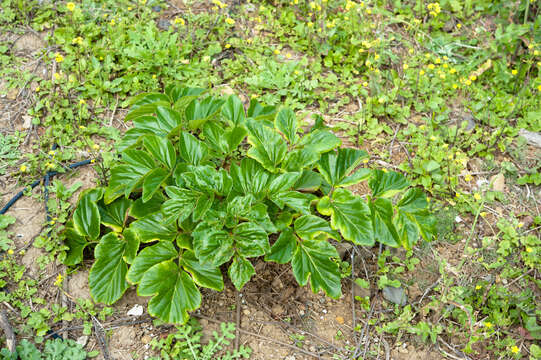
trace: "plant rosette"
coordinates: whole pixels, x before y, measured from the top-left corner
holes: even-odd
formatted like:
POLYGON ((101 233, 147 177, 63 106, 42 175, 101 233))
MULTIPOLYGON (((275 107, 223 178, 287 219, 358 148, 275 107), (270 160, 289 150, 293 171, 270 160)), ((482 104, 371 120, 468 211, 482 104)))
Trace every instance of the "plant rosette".
POLYGON ((361 150, 341 147, 341 140, 319 122, 302 135, 293 110, 262 105, 252 99, 247 112, 237 95, 221 98, 208 95, 204 89, 169 86, 164 93, 145 93, 136 97, 126 118, 134 123, 117 145, 121 158, 111 169, 111 176, 107 187, 90 189, 83 192, 64 234, 69 249, 65 261, 68 266, 82 262, 84 249, 93 246, 95 261, 89 273, 89 287, 94 300, 108 304, 116 303, 131 284, 135 284, 139 295, 152 297, 148 305, 148 313, 170 323, 186 323, 189 314, 201 305, 200 286, 220 291, 224 288, 222 267, 239 291, 256 272, 251 259, 261 257, 265 260, 283 264, 290 263, 296 280, 302 287, 309 282, 313 292, 323 290, 329 297, 338 298, 341 294, 339 255, 332 242, 347 241, 364 246, 373 246, 377 241, 390 246, 411 249, 420 237, 430 241, 434 232, 434 218, 430 215, 425 194, 419 188, 411 188, 403 174, 365 168, 360 166, 368 154, 361 150), (366 180, 372 192, 364 198, 351 192, 348 187, 366 180))

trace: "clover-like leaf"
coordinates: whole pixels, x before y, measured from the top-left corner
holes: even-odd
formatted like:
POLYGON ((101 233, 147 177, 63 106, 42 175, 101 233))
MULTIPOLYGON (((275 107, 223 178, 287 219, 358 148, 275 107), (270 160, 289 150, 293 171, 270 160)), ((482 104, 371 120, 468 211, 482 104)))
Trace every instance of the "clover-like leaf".
POLYGON ((334 191, 331 199, 327 196, 323 197, 319 202, 316 209, 323 215, 331 217, 331 227, 335 230, 339 230, 341 234, 346 240, 350 240, 356 244, 361 245, 372 246, 375 242, 370 214, 370 210, 368 206, 360 197, 354 195, 347 189, 339 188, 334 191))
POLYGON ((302 286, 306 285, 309 278, 312 291, 316 293, 321 289, 329 296, 333 298, 338 298, 341 294, 340 271, 337 263, 330 258, 338 258, 338 253, 334 247, 326 241, 316 240, 306 240, 299 243, 291 261, 293 273, 298 283, 302 286))
POLYGON ((103 237, 95 249, 95 261, 89 273, 89 281, 90 293, 94 300, 110 305, 118 300, 129 286, 126 280, 126 276, 128 269, 127 263, 124 260, 124 256, 127 246, 127 242, 121 239, 114 233, 109 233, 103 237))
POLYGON ((153 296, 149 302, 148 307, 149 314, 169 323, 178 324, 184 324, 189 318, 188 311, 192 311, 198 308, 201 302, 201 295, 190 275, 171 260, 158 263, 145 272, 139 284, 137 291, 140 296, 153 296))

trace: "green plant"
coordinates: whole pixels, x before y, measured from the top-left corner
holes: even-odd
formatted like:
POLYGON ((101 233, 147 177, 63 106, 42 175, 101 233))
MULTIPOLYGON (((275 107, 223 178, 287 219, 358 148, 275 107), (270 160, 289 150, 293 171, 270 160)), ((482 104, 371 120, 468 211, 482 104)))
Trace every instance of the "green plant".
POLYGON ((84 360, 88 357, 96 356, 98 352, 94 351, 90 353, 86 352, 81 345, 70 339, 61 340, 63 339, 46 340, 42 351, 39 351, 33 343, 31 343, 24 338, 16 347, 16 351, 12 353, 7 349, 0 350, 0 359, 5 360, 14 360, 18 359, 33 360, 54 360, 59 359, 84 360))
POLYGON ((213 331, 213 338, 209 339, 207 344, 201 344, 203 334, 201 327, 197 321, 192 318, 187 324, 176 327, 177 331, 168 335, 165 339, 153 340, 151 344, 153 349, 158 349, 162 358, 150 358, 156 360, 160 359, 169 360, 175 359, 196 360, 208 360, 212 359, 223 360, 228 360, 244 358, 249 358, 251 353, 251 349, 241 345, 238 350, 234 350, 233 353, 225 352, 224 347, 230 345, 230 340, 235 339, 235 324, 231 323, 220 323, 220 333, 213 331))
POLYGON ((96 245, 94 252, 96 260, 88 276, 91 293, 95 300, 109 304, 118 300, 130 284, 137 284, 139 295, 153 297, 149 304, 149 312, 167 322, 184 323, 188 318, 188 311, 198 308, 202 300, 197 286, 220 290, 224 287, 220 266, 229 263, 228 275, 238 290, 256 273, 249 258, 264 256, 266 261, 291 264, 296 281, 303 287, 309 280, 313 292, 321 290, 335 299, 341 294, 338 254, 329 239, 350 241, 359 245, 371 246, 378 241, 390 246, 411 248, 420 236, 429 241, 434 231, 433 218, 428 214, 426 197, 420 189, 410 188, 394 205, 392 199, 410 186, 404 176, 398 173, 357 167, 367 155, 364 151, 339 147, 341 141, 327 130, 315 127, 301 137, 294 112, 286 108, 277 113, 275 107, 264 107, 253 100, 246 114, 239 99, 233 95, 225 99, 203 95, 204 89, 176 87, 168 87, 165 94, 155 93, 142 94, 134 99, 132 109, 125 119, 134 121, 135 127, 127 132, 118 145, 122 158, 111 170, 111 178, 107 187, 90 189, 82 193, 72 219, 66 226, 66 243, 70 249, 65 261, 69 266, 79 263, 87 246, 96 245), (364 199, 346 188, 367 179, 372 193, 364 199))

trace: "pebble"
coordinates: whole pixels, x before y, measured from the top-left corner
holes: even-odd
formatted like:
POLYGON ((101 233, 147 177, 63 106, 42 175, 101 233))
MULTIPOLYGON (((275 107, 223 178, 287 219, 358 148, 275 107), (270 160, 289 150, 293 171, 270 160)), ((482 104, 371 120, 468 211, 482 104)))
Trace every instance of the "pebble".
POLYGON ((337 316, 336 319, 337 323, 341 325, 344 324, 345 321, 343 317, 341 316, 337 316))
POLYGON ((128 316, 140 316, 143 314, 144 310, 143 306, 138 304, 134 305, 127 313, 128 316))
POLYGON ((89 337, 85 335, 78 337, 76 341, 77 343, 78 344, 84 347, 87 344, 89 337))

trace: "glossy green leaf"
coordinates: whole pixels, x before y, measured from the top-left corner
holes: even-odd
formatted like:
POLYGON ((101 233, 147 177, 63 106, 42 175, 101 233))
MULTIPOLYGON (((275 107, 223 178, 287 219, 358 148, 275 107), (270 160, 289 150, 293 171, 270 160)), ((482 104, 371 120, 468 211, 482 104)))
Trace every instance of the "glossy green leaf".
POLYGON ((207 265, 209 264, 202 265, 192 251, 185 251, 182 256, 179 262, 184 269, 189 272, 197 285, 219 291, 223 291, 224 285, 222 273, 219 267, 214 267, 207 265))
POLYGON ((166 87, 165 91, 167 95, 171 98, 171 99, 175 104, 179 100, 186 97, 196 97, 204 93, 206 90, 202 88, 196 88, 180 86, 170 86, 166 87))
POLYGON ((307 134, 301 138, 298 145, 303 146, 317 153, 324 153, 332 150, 336 148, 341 145, 341 140, 337 136, 332 133, 328 131, 318 129, 311 132, 307 134))
POLYGON ((188 121, 190 131, 201 128, 205 122, 214 117, 219 112, 221 107, 224 103, 223 100, 211 97, 207 97, 206 99, 200 100, 197 99, 192 101, 188 106, 185 111, 185 116, 188 121))
POLYGON ((340 236, 338 232, 332 229, 329 223, 325 220, 317 216, 313 215, 305 215, 296 219, 294 225, 295 231, 298 236, 303 239, 308 240, 313 240, 317 238, 323 234, 327 237, 332 239, 339 240, 340 236))
POLYGON ((404 190, 409 186, 409 184, 405 177, 401 174, 396 172, 388 171, 390 172, 385 172, 381 170, 374 170, 371 178, 369 182, 369 185, 372 191, 372 197, 382 197, 384 198, 391 197, 404 190))
POLYGON ((138 294, 141 296, 153 296, 148 305, 149 314, 169 323, 178 324, 184 324, 189 318, 188 311, 192 311, 198 308, 201 302, 201 295, 194 282, 188 273, 182 270, 171 260, 158 263, 145 272, 138 287, 138 294))
POLYGON ((121 232, 124 227, 127 217, 129 211, 133 201, 125 198, 120 198, 109 204, 101 206, 101 204, 98 206, 100 214, 102 224, 110 228, 116 232, 121 232))
POLYGON ((400 245, 400 240, 396 229, 393 222, 393 207, 390 200, 382 198, 379 198, 369 203, 374 231, 374 236, 377 241, 389 246, 396 247, 400 245))
POLYGON ((128 267, 123 257, 125 252, 127 243, 123 240, 118 238, 115 233, 110 233, 102 237, 95 249, 95 261, 89 273, 89 282, 90 294, 95 301, 101 302, 110 305, 117 301, 123 294, 129 286, 126 277, 128 267))
POLYGON ((295 210, 303 214, 310 214, 310 209, 312 201, 318 198, 314 195, 309 193, 303 193, 296 191, 287 191, 271 194, 269 199, 282 209, 286 205, 295 210))
POLYGON ((241 100, 235 95, 230 95, 221 109, 221 112, 225 119, 227 119, 232 125, 236 126, 243 125, 245 118, 245 114, 243 105, 241 100))
POLYGON ((314 192, 319 189, 323 180, 320 174, 314 171, 308 170, 304 170, 299 179, 295 185, 293 189, 301 191, 314 192))
POLYGON ((172 242, 165 241, 161 241, 153 245, 146 247, 136 256, 127 273, 127 280, 131 283, 135 284, 140 282, 145 272, 155 265, 162 262, 173 259, 178 256, 178 252, 172 242))
POLYGON ((100 234, 100 225, 101 219, 98 207, 95 202, 92 201, 90 196, 84 196, 80 199, 75 211, 73 215, 73 222, 74 228, 80 235, 87 236, 93 240, 96 240, 100 234))
POLYGON ((148 135, 143 138, 143 144, 145 148, 153 157, 159 161, 169 169, 173 169, 176 163, 176 153, 171 141, 166 138, 161 137, 154 135, 148 135))
POLYGON ((247 116, 256 120, 270 120, 274 119, 276 112, 276 106, 263 106, 255 99, 251 99, 249 108, 247 112, 247 116))
POLYGON ((150 199, 145 202, 144 203, 142 198, 138 198, 138 199, 134 201, 130 208, 129 213, 130 216, 136 219, 139 219, 154 213, 161 211, 161 207, 165 199, 165 198, 161 192, 156 192, 151 199, 150 199))
POLYGON ((232 235, 235 247, 240 255, 244 257, 252 257, 261 256, 268 252, 270 248, 267 235, 264 229, 253 223, 246 222, 240 224, 233 229, 232 235))
POLYGON ((244 158, 241 162, 240 166, 233 164, 231 165, 230 174, 233 180, 233 188, 238 192, 244 194, 251 194, 257 199, 263 196, 270 178, 270 175, 259 163, 252 159, 244 158))
MULTIPOLYGON (((155 133, 157 134, 161 133, 158 131, 154 131, 147 129, 143 129, 137 127, 129 129, 124 135, 120 141, 116 143, 116 148, 120 153, 130 148, 135 146, 142 141, 142 137, 146 135, 155 133)), ((135 127, 136 126, 134 122, 135 127)))
POLYGON ((126 242, 126 246, 123 258, 126 263, 132 264, 136 256, 139 249, 140 242, 139 238, 135 232, 131 229, 127 228, 122 233, 124 241, 126 242))
POLYGON ((167 134, 169 134, 172 130, 176 128, 182 124, 182 119, 181 114, 177 111, 169 107, 159 106, 156 109, 156 118, 158 123, 159 129, 167 134))
POLYGON ((248 156, 256 160, 266 169, 271 172, 278 172, 278 165, 281 163, 285 156, 287 151, 287 145, 280 135, 278 134, 270 128, 257 121, 249 119, 246 123, 246 126, 249 134, 248 141, 252 146, 247 153, 248 156))
POLYGON ((190 164, 195 165, 200 165, 206 159, 208 152, 207 146, 190 133, 186 132, 182 132, 180 136, 179 145, 179 156, 185 161, 190 164))
POLYGON ((85 237, 81 235, 72 227, 66 226, 64 231, 65 243, 68 248, 66 253, 66 257, 63 262, 66 266, 72 266, 81 263, 83 259, 84 250, 89 243, 85 237))
POLYGON ((345 239, 353 242, 359 245, 372 246, 375 242, 370 214, 370 210, 368 206, 360 197, 354 195, 347 189, 339 188, 333 192, 332 199, 327 196, 323 197, 319 202, 316 209, 323 215, 331 217, 331 227, 335 230, 339 230, 341 234, 345 239))
POLYGON ((396 206, 397 212, 397 226, 401 235, 402 243, 406 248, 412 248, 418 239, 418 233, 427 241, 430 241, 436 233, 436 223, 435 219, 428 210, 428 204, 425 193, 420 188, 410 188, 403 196, 396 206))
POLYGON ((170 106, 170 99, 166 95, 159 93, 144 93, 139 95, 132 100, 132 106, 129 112, 124 119, 126 122, 137 118, 141 116, 148 115, 156 113, 158 106, 170 106))
POLYGON ((282 164, 282 168, 288 171, 299 171, 302 169, 312 169, 317 162, 319 161, 320 157, 320 153, 308 148, 303 149, 296 149, 288 152, 282 164))
POLYGON ((170 175, 168 171, 162 168, 156 168, 148 173, 145 177, 143 181, 142 188, 142 200, 144 203, 151 199, 154 195, 160 188, 165 182, 170 175))
POLYGON ((142 218, 130 224, 130 228, 134 230, 138 235, 140 240, 144 243, 156 240, 164 240, 173 241, 178 233, 175 223, 168 224, 164 216, 161 212, 157 212, 142 218))
POLYGON ((289 144, 295 144, 299 139, 297 132, 297 121, 295 113, 289 108, 283 108, 277 115, 274 124, 276 129, 281 133, 282 133, 289 144))
POLYGON ((203 223, 192 233, 193 238, 194 252, 201 263, 208 263, 214 266, 219 266, 229 261, 234 254, 233 243, 233 238, 228 231, 222 230, 216 230, 214 226, 203 223))
POLYGON ((284 173, 274 177, 268 186, 268 193, 271 194, 287 191, 293 187, 300 177, 302 173, 296 172, 287 172, 289 173, 284 173))
POLYGON ((255 270, 251 262, 244 258, 240 256, 235 256, 235 257, 228 270, 228 274, 230 278, 236 289, 240 291, 243 287, 251 278, 255 274, 255 270))
POLYGON ((359 165, 362 160, 368 156, 366 151, 348 148, 341 148, 336 151, 327 152, 322 155, 317 165, 318 170, 326 181, 333 187, 340 186, 342 181, 359 165))
POLYGON ((334 247, 326 241, 310 240, 306 240, 299 243, 291 261, 293 273, 298 283, 302 286, 306 285, 310 277, 311 290, 315 293, 322 289, 328 296, 334 298, 339 298, 341 294, 340 271, 337 263, 330 259, 339 257, 338 253, 334 247))
POLYGON ((265 261, 273 261, 282 264, 288 263, 292 258, 296 250, 297 246, 297 239, 293 232, 293 229, 287 228, 282 231, 280 235, 276 241, 272 246, 269 253, 265 257, 265 261))

